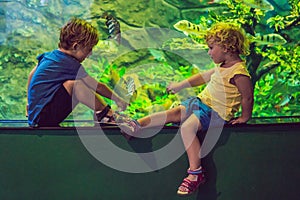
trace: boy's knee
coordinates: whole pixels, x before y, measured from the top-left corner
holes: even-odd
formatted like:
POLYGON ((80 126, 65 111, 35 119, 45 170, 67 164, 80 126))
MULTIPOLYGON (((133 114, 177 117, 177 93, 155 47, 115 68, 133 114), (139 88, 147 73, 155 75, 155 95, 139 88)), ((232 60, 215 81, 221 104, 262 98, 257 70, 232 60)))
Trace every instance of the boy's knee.
POLYGON ((64 82, 63 85, 70 95, 72 95, 74 89, 75 91, 78 90, 82 90, 84 86, 85 87, 86 87, 84 82, 81 80, 68 80, 64 82))
POLYGON ((63 85, 64 87, 71 96, 72 94, 72 93, 75 81, 73 80, 68 80, 64 82, 63 85))
POLYGON ((81 80, 68 80, 70 81, 65 81, 67 82, 71 85, 70 86, 76 90, 77 89, 83 89, 81 88, 86 87, 86 84, 81 80))

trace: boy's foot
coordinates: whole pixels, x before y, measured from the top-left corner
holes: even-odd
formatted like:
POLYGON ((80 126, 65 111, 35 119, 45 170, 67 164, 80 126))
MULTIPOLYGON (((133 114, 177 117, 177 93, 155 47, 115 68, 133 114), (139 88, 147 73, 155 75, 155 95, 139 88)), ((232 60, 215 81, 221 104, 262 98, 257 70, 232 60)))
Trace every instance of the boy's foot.
POLYGON ((131 120, 123 123, 120 123, 119 126, 121 130, 122 135, 128 140, 132 139, 132 137, 135 137, 137 135, 141 128, 140 124, 135 120, 131 120))
POLYGON ((200 166, 200 168, 196 170, 192 170, 188 169, 187 172, 190 175, 196 176, 196 180, 190 180, 189 177, 185 178, 178 189, 177 194, 181 196, 187 196, 192 194, 197 190, 200 185, 205 183, 206 179, 204 175, 203 169, 200 166))
POLYGON ((110 105, 107 105, 103 110, 95 112, 94 116, 95 120, 95 123, 108 123, 115 122, 113 116, 111 115, 110 117, 108 114, 111 109, 110 105))
POLYGON ((108 114, 111 109, 110 105, 108 105, 101 111, 99 111, 95 113, 95 123, 98 124, 113 125, 117 125, 118 123, 122 123, 127 122, 131 120, 129 117, 124 114, 122 114, 116 111, 109 115, 110 114, 108 114))

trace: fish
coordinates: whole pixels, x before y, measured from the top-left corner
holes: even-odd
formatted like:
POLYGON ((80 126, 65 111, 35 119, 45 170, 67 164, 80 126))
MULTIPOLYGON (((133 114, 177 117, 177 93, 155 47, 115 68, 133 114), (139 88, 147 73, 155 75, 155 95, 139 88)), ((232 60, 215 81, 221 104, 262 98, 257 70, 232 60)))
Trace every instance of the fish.
POLYGON ((272 0, 268 0, 269 4, 270 2, 274 8, 274 10, 275 10, 283 16, 288 15, 292 8, 288 1, 284 1, 272 0))
MULTIPOLYGON (((269 11, 270 10, 274 10, 274 9, 273 5, 266 0, 237 0, 234 2, 239 2, 244 4, 252 8, 263 10, 269 11)), ((209 3, 209 4, 218 3, 224 2, 224 0, 211 0, 209 3)))
POLYGON ((252 36, 248 34, 248 38, 249 38, 251 42, 255 42, 258 45, 267 45, 271 46, 278 45, 282 45, 287 43, 286 39, 284 39, 281 35, 274 33, 270 33, 272 34, 260 35, 262 34, 257 34, 254 36, 252 36))
POLYGON ((274 10, 274 7, 266 0, 242 0, 243 3, 251 7, 251 8, 255 8, 257 9, 269 11, 270 10, 274 10))
POLYGON ((124 81, 125 85, 126 83, 126 88, 127 92, 128 92, 126 96, 132 96, 136 90, 136 86, 133 78, 129 76, 124 81))
POLYGON ((109 33, 108 39, 113 39, 117 41, 119 45, 121 42, 121 35, 120 24, 118 20, 112 15, 107 13, 104 13, 101 17, 106 19, 106 21, 105 23, 108 29, 108 35, 109 33))
POLYGON ((192 23, 187 20, 181 20, 179 21, 173 25, 175 29, 182 32, 186 35, 192 35, 201 36, 205 35, 206 31, 204 29, 201 25, 197 25, 192 23))
POLYGON ((280 63, 275 61, 270 61, 260 67, 262 71, 263 70, 270 70, 279 66, 280 66, 280 63))
POLYGON ((274 106, 276 108, 277 112, 280 112, 281 108, 288 105, 290 101, 293 97, 292 95, 287 95, 282 97, 281 96, 281 101, 277 104, 274 106))
POLYGON ((206 1, 202 0, 199 0, 200 3, 202 3, 212 4, 216 1, 214 0, 204 0, 206 1))
POLYGON ((151 48, 148 49, 148 50, 155 60, 160 61, 166 61, 165 55, 163 51, 151 48))
POLYGON ((47 6, 48 4, 48 0, 40 0, 40 5, 43 6, 47 6))
POLYGON ((299 92, 300 85, 300 81, 297 80, 292 83, 288 83, 281 80, 282 81, 278 81, 275 83, 270 91, 270 93, 276 94, 274 93, 280 93, 284 92, 284 96, 287 95, 289 95, 299 92))

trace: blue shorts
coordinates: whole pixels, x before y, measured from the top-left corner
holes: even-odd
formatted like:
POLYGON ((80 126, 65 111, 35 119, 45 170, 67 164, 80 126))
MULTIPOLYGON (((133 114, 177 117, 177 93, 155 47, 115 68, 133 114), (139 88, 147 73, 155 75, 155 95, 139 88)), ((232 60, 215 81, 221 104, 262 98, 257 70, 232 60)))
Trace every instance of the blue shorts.
POLYGON ((203 103, 202 102, 198 97, 191 97, 181 103, 181 105, 186 108, 186 113, 188 116, 192 114, 195 114, 199 120, 202 126, 202 131, 204 131, 208 130, 209 126, 213 127, 217 127, 222 126, 227 122, 218 115, 219 114, 210 108, 210 107, 203 103))

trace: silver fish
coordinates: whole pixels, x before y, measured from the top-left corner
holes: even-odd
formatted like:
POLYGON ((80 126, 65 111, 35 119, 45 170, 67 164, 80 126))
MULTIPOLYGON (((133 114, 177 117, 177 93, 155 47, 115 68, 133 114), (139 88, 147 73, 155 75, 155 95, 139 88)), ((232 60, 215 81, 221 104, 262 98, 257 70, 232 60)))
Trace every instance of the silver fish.
POLYGON ((127 96, 132 96, 136 90, 136 86, 133 78, 129 76, 128 76, 124 82, 125 82, 127 91, 128 92, 127 96))
POLYGON ((113 39, 117 41, 119 45, 121 42, 121 35, 120 24, 116 18, 110 14, 106 13, 105 13, 101 16, 106 19, 106 21, 105 23, 108 29, 109 36, 108 39, 113 39))

